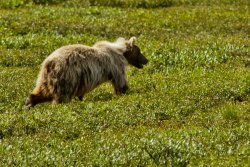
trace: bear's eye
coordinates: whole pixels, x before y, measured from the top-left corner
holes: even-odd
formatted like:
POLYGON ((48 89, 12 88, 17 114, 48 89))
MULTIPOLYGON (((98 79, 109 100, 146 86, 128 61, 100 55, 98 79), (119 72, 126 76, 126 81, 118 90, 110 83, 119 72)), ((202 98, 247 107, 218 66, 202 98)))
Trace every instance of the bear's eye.
POLYGON ((135 55, 141 54, 140 53, 140 49, 136 46, 135 45, 133 51, 135 55))

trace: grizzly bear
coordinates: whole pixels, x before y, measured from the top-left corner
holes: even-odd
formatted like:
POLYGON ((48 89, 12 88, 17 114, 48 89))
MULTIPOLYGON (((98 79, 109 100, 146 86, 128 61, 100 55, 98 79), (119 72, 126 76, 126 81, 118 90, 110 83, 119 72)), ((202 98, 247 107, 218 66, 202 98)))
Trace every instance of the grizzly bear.
POLYGON ((68 101, 77 96, 81 101, 85 94, 89 92, 102 83, 107 81, 111 81, 116 94, 125 93, 128 88, 125 72, 126 65, 130 64, 138 68, 142 68, 149 61, 141 54, 139 47, 135 43, 136 38, 132 37, 128 41, 123 38, 119 38, 113 43, 105 41, 98 42, 91 47, 79 44, 70 45, 64 46, 56 50, 46 58, 42 64, 38 77, 35 88, 27 99, 25 105, 30 108, 39 103, 51 101, 56 104, 68 101))

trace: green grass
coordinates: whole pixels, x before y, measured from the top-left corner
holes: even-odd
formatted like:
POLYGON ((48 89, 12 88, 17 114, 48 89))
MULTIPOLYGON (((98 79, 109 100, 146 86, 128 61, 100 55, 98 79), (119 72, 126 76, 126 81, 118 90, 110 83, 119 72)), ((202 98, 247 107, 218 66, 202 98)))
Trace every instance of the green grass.
POLYGON ((238 166, 247 166, 250 162, 250 41, 250 19, 249 0, 234 1, 230 0, 213 1, 203 0, 179 1, 175 0, 135 1, 110 0, 104 1, 95 0, 83 1, 75 0, 71 1, 55 0, 8 0, 0 3, 0 166, 238 166), (138 44, 149 62, 142 71, 128 66, 127 75, 130 88, 127 94, 119 96, 113 95, 113 90, 110 83, 104 84, 85 96, 82 102, 75 99, 69 103, 54 105, 47 103, 41 104, 29 110, 25 110, 24 105, 25 99, 34 87, 40 64, 51 52, 63 45, 78 43, 89 45, 101 40, 107 40, 111 41, 121 37, 129 38, 136 35, 138 44))

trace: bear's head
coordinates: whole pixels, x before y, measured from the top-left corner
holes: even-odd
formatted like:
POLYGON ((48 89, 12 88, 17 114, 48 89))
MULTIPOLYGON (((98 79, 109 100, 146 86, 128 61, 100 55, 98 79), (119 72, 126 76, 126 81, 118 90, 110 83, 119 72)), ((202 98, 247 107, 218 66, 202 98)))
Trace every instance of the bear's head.
MULTIPOLYGON (((129 40, 125 41, 126 45, 126 51, 124 53, 124 57, 127 59, 128 63, 138 68, 143 68, 143 65, 147 64, 148 60, 141 52, 139 47, 136 44, 135 46, 135 42, 136 38, 135 37, 131 37, 129 40)), ((119 38, 121 39, 117 39, 120 40, 124 40, 124 38, 119 38)))

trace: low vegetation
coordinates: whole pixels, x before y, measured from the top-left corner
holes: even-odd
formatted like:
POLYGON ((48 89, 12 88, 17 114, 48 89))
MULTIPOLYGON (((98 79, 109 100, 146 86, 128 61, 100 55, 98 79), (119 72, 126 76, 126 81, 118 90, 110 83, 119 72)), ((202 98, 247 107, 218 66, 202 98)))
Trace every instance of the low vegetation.
POLYGON ((250 42, 250 13, 248 0, 235 1, 231 0, 184 0, 180 1, 176 0, 131 0, 127 1, 119 0, 93 0, 85 1, 75 0, 71 1, 59 0, 7 0, 0 2, 0 166, 238 166, 247 166, 250 162, 250 42), (69 103, 57 105, 47 103, 41 104, 29 110, 24 109, 24 100, 33 89, 41 62, 55 49, 67 44, 80 43, 92 46, 96 41, 104 40, 113 41, 119 37, 128 38, 135 35, 138 39, 137 43, 150 62, 142 71, 128 66, 127 73, 130 88, 127 94, 119 96, 114 96, 111 84, 107 83, 100 86, 92 92, 86 95, 82 102, 76 99, 69 103))

